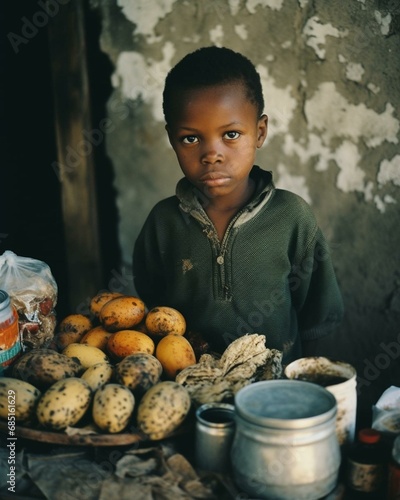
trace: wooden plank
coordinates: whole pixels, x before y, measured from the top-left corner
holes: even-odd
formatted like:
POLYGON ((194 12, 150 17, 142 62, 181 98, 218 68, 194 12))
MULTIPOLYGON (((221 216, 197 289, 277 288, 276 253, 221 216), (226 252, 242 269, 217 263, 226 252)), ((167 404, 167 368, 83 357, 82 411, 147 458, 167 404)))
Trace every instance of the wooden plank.
POLYGON ((51 21, 48 26, 53 85, 56 135, 58 160, 54 162, 52 166, 61 183, 63 216, 64 222, 67 260, 68 264, 69 300, 72 312, 81 309, 84 302, 102 288, 102 271, 94 169, 93 146, 90 139, 93 128, 91 124, 89 81, 87 67, 83 0, 73 0, 60 6, 59 12, 51 21))

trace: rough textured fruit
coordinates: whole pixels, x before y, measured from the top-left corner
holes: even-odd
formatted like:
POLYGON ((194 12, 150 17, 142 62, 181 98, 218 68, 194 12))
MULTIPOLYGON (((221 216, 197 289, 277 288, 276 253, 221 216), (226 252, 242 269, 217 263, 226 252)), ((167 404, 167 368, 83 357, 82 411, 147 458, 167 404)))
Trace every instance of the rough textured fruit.
POLYGON ((146 353, 137 353, 126 357, 115 366, 115 380, 119 383, 127 387, 132 391, 140 395, 147 391, 152 386, 159 382, 162 372, 162 366, 159 360, 153 355, 146 353))
POLYGON ((73 358, 77 358, 81 364, 84 368, 88 368, 93 365, 102 362, 108 362, 109 360, 106 354, 101 350, 95 347, 88 345, 78 343, 74 343, 69 345, 63 350, 62 354, 69 357, 73 358))
POLYGON ((122 296, 123 294, 118 292, 105 291, 101 292, 100 292, 95 296, 91 299, 90 306, 90 310, 92 314, 96 317, 98 317, 102 307, 108 302, 114 298, 122 296))
POLYGON ((17 360, 13 362, 12 367, 12 377, 17 378, 22 380, 26 380, 24 377, 26 367, 30 358, 34 355, 40 353, 42 356, 47 355, 51 355, 58 352, 56 350, 48 348, 39 348, 37 349, 33 349, 23 354, 17 360))
POLYGON ((173 334, 183 335, 186 330, 186 322, 184 316, 177 310, 173 308, 164 306, 158 306, 160 307, 155 307, 148 312, 145 319, 145 325, 149 333, 153 335, 162 336, 173 334))
POLYGON ((181 385, 173 381, 163 381, 155 385, 144 394, 138 406, 137 419, 137 427, 152 440, 159 440, 166 437, 179 427, 186 417, 190 409, 191 401, 188 391, 181 385))
POLYGON ((107 331, 101 326, 97 326, 86 333, 81 339, 79 343, 93 346, 98 348, 102 350, 102 351, 106 351, 107 342, 112 333, 107 331))
POLYGON ((108 301, 102 308, 99 315, 99 319, 103 327, 110 332, 114 332, 126 329, 132 328, 143 320, 145 313, 145 305, 143 301, 137 297, 131 296, 121 296, 108 301))
POLYGON ((85 380, 89 385, 92 391, 94 392, 101 387, 107 383, 109 383, 113 375, 113 366, 106 362, 102 362, 93 365, 86 369, 81 378, 85 380))
POLYGON ((29 422, 34 417, 37 403, 41 395, 40 391, 30 383, 10 377, 0 377, 0 418, 10 421, 9 417, 15 416, 15 421, 20 423, 29 422))
POLYGON ((111 433, 116 433, 125 429, 129 422, 133 412, 135 404, 135 398, 128 388, 119 384, 112 383, 105 385, 98 389, 94 395, 92 411, 93 420, 98 427, 102 430, 111 433))
POLYGON ((79 360, 67 356, 50 349, 34 349, 22 355, 13 365, 12 370, 12 376, 30 383, 40 389, 45 389, 59 380, 66 378, 80 376, 84 369, 79 360))
POLYGON ((91 402, 92 392, 87 382, 80 378, 74 377, 58 381, 54 384, 43 394, 38 403, 36 413, 39 423, 45 427, 56 430, 61 430, 74 425, 82 418, 88 409, 91 402))
POLYGON ((141 332, 130 330, 123 330, 115 333, 109 338, 107 345, 107 352, 115 359, 120 360, 129 355, 142 352, 143 353, 154 354, 155 348, 154 341, 147 335, 141 332))
POLYGON ((58 349, 62 350, 68 345, 72 343, 76 343, 80 341, 84 334, 93 328, 93 324, 89 318, 81 314, 72 314, 67 316, 62 320, 58 326, 56 334, 54 340, 58 348, 58 349))
POLYGON ((194 365, 196 362, 196 358, 194 350, 189 341, 183 336, 175 334, 169 334, 161 339, 157 345, 155 355, 160 362, 167 378, 174 380, 177 374, 182 370, 188 366, 194 365))

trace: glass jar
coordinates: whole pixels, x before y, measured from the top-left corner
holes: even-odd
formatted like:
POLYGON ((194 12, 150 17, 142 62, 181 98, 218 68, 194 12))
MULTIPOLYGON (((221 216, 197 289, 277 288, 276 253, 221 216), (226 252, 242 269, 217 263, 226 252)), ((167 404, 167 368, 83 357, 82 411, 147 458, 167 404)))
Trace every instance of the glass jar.
POLYGON ((381 433, 375 429, 365 428, 358 432, 358 442, 350 448, 348 452, 346 464, 346 485, 354 499, 363 498, 382 500, 383 496, 387 466, 387 457, 386 450, 381 439, 381 433))
POLYGON ((12 363, 21 353, 21 344, 19 336, 18 317, 17 311, 12 305, 8 294, 5 290, 0 290, 0 375, 4 375, 4 373, 12 363))
POLYGON ((387 500, 396 500, 400 499, 400 436, 397 436, 393 444, 391 461, 389 462, 388 485, 388 489, 387 500))

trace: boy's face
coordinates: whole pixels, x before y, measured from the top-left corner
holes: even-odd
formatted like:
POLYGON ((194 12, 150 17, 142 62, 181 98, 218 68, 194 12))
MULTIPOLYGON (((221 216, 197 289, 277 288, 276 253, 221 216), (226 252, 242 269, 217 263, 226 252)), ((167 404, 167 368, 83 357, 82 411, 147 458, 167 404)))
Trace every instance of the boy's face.
POLYGON ((249 174, 254 164, 257 148, 261 147, 267 135, 267 116, 258 117, 256 106, 246 97, 245 88, 242 83, 233 83, 188 90, 175 95, 173 119, 166 127, 170 141, 184 175, 210 200, 225 201, 230 204, 234 204, 236 198, 240 198, 249 185, 249 174))

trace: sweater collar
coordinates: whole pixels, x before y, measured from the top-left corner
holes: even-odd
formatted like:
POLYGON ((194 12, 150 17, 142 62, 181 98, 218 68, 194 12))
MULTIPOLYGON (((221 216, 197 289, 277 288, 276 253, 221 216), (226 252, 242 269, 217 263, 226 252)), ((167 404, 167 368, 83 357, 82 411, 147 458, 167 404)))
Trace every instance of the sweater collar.
MULTIPOLYGON (((275 188, 273 182, 271 172, 263 170, 258 166, 254 165, 250 173, 251 178, 255 181, 255 185, 256 187, 253 196, 243 210, 250 212, 269 198, 275 188)), ((180 206, 183 211, 187 213, 199 212, 204 212, 200 200, 203 196, 199 190, 195 187, 184 177, 178 183, 176 187, 176 195, 180 202, 180 206)))

